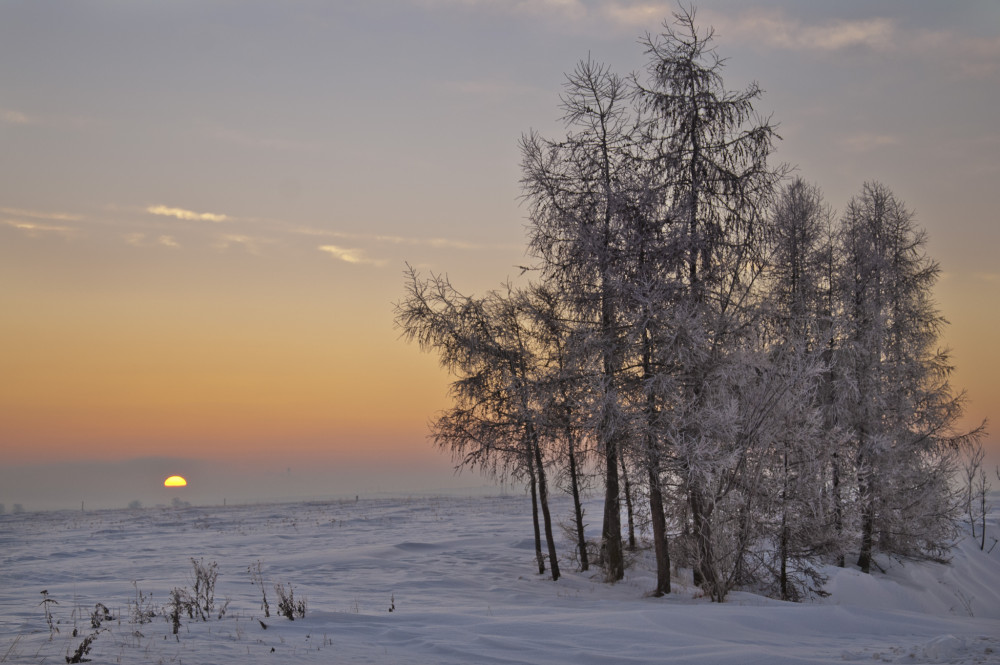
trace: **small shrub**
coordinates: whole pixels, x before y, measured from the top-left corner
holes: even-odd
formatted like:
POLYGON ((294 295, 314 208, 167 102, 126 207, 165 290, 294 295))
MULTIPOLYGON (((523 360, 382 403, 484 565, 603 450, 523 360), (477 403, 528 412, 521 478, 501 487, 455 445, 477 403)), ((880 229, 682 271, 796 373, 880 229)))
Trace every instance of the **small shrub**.
POLYGON ((186 588, 179 588, 175 587, 171 592, 170 597, 170 602, 167 607, 166 618, 171 623, 173 635, 177 635, 181 623, 180 619, 182 612, 186 612, 193 619, 193 603, 190 594, 186 588))
POLYGON ((193 607, 188 609, 192 619, 195 611, 202 621, 207 621, 209 615, 213 614, 215 584, 218 577, 218 565, 215 561, 205 565, 203 560, 190 559, 194 569, 194 577, 193 588, 194 592, 193 607))
POLYGON ((115 618, 110 612, 108 608, 102 603, 98 602, 90 616, 91 624, 92 628, 96 630, 101 628, 102 623, 105 621, 113 621, 115 618))
POLYGON ((278 597, 278 613, 287 618, 294 621, 295 617, 303 618, 306 613, 306 599, 295 600, 292 586, 290 583, 286 592, 284 584, 274 584, 275 593, 278 597))
POLYGON ((66 663, 77 663, 90 662, 91 659, 84 657, 90 652, 92 645, 98 634, 96 632, 85 637, 72 656, 67 655, 65 658, 66 663))
POLYGON ((261 608, 264 612, 265 618, 270 616, 269 604, 266 595, 266 590, 263 579, 261 562, 259 560, 246 568, 251 579, 251 584, 255 585, 259 588, 262 595, 262 599, 261 608))
POLYGON ((135 592, 135 600, 128 603, 130 619, 130 623, 142 625, 151 622, 156 615, 156 611, 153 604, 152 595, 145 595, 139 588, 136 581, 132 582, 135 592))
POLYGON ((50 631, 50 642, 52 639, 54 634, 58 633, 59 631, 54 622, 50 606, 52 604, 57 604, 59 603, 55 600, 49 597, 47 589, 40 592, 43 597, 43 599, 40 604, 44 608, 45 618, 50 631))

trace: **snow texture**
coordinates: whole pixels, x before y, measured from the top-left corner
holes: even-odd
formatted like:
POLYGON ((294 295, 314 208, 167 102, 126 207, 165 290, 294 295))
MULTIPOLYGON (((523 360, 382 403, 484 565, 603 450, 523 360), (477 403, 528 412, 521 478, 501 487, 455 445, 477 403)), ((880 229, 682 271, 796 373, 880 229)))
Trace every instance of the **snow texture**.
MULTIPOLYGON (((652 552, 635 553, 623 581, 609 586, 595 573, 577 573, 566 559, 559 582, 535 575, 528 500, 520 497, 379 499, 353 502, 42 513, 0 516, 0 663, 63 663, 93 631, 90 616, 99 602, 116 618, 103 622, 87 656, 97 663, 447 663, 577 663, 670 663, 753 664, 875 662, 924 663, 1000 663, 1000 545, 987 555, 966 538, 956 549, 951 565, 877 559, 883 571, 867 576, 854 569, 828 569, 830 597, 809 603, 787 603, 744 592, 733 592, 725 604, 709 603, 698 590, 682 583, 691 573, 679 570, 674 593, 661 599, 648 596, 656 581, 652 552), (215 608, 230 600, 223 617, 201 622, 183 616, 176 636, 163 610, 174 587, 194 588, 192 559, 218 562, 215 608), (281 583, 308 601, 306 616, 292 621, 277 615, 273 584, 281 583), (137 589, 151 600, 158 615, 148 624, 135 623, 129 608, 137 589), (247 568, 260 560, 272 615, 264 617, 259 587, 253 585, 247 568), (54 631, 46 624, 45 605, 51 610, 54 631)), ((561 498, 553 505, 564 522, 571 505, 561 498)), ((992 514, 987 538, 1000 535, 997 512, 992 514)), ((588 514, 601 515, 600 502, 588 504, 588 514)), ((562 543, 561 555, 569 556, 571 543, 562 543)))

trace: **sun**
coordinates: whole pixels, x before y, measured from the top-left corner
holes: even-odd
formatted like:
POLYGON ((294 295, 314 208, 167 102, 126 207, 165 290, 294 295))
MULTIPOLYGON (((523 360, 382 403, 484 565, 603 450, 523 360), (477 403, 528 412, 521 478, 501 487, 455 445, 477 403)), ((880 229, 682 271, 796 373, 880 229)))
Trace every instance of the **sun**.
POLYGON ((186 479, 181 476, 174 475, 165 479, 164 483, 164 487, 183 487, 187 485, 186 479))

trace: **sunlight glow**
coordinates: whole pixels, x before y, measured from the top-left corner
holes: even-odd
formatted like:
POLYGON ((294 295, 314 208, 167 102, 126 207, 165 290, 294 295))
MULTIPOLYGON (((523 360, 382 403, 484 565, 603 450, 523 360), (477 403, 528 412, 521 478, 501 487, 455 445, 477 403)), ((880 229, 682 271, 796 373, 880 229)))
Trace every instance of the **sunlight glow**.
POLYGON ((164 483, 164 487, 183 487, 187 485, 186 479, 180 476, 175 475, 169 477, 165 479, 164 483))

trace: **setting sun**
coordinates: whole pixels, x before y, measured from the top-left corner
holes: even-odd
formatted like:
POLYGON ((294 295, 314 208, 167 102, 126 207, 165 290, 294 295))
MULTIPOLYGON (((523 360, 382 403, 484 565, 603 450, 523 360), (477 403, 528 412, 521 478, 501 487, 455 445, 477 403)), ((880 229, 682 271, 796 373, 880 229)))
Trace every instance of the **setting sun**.
POLYGON ((164 482, 164 487, 183 487, 187 485, 186 479, 180 476, 175 475, 167 478, 164 482))

